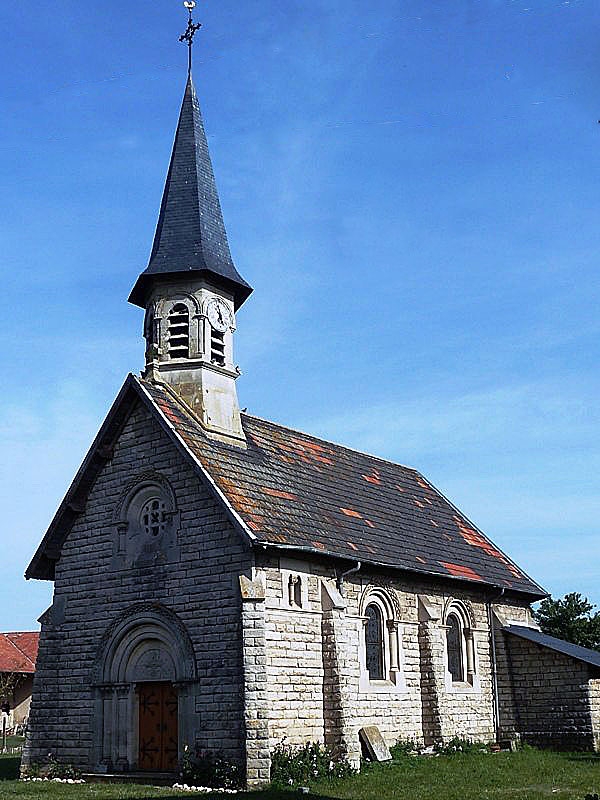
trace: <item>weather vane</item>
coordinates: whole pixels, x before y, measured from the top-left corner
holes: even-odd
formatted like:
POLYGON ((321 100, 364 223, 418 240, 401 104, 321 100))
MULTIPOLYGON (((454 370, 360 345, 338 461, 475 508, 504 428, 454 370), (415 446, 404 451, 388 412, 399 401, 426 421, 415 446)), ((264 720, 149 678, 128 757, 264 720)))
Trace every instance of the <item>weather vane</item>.
POLYGON ((196 4, 195 0, 185 0, 183 4, 188 11, 189 15, 187 30, 179 37, 179 42, 186 42, 188 47, 188 74, 191 74, 192 66, 192 50, 194 37, 201 25, 200 23, 193 23, 192 14, 196 4))

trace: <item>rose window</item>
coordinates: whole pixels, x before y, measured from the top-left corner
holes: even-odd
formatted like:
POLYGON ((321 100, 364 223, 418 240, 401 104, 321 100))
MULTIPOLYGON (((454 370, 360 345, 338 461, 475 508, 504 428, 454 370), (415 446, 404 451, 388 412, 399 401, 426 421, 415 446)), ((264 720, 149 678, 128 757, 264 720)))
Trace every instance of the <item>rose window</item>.
POLYGON ((164 502, 156 498, 150 500, 143 506, 141 516, 142 524, 145 530, 146 534, 153 536, 157 536, 165 530, 167 521, 164 502))

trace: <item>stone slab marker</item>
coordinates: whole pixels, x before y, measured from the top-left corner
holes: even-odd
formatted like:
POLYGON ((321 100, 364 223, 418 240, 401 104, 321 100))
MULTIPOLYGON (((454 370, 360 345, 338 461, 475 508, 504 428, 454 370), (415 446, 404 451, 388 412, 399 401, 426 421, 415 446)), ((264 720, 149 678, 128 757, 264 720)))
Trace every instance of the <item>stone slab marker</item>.
POLYGON ((244 672, 244 715, 246 734, 246 781, 248 789, 253 789, 268 785, 270 778, 270 759, 267 699, 265 612, 265 585, 259 580, 251 580, 243 575, 239 576, 242 604, 243 666, 244 672))
POLYGON ((365 748, 367 754, 372 761, 378 761, 380 762, 392 760, 392 756, 384 740, 382 735, 377 726, 368 726, 360 729, 359 734, 361 740, 365 748))

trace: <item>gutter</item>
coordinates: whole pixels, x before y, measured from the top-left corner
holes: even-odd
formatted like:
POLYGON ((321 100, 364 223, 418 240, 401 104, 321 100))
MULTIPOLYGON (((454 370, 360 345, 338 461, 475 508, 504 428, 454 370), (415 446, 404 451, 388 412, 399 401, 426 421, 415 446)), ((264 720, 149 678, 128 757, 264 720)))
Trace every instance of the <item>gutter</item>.
POLYGON ((344 590, 343 592, 344 584, 344 579, 348 576, 352 574, 356 573, 360 571, 362 567, 361 561, 358 561, 356 565, 342 573, 338 576, 336 582, 338 590, 340 595, 344 596, 344 590))
POLYGON ((498 743, 500 731, 499 720, 500 714, 498 690, 498 682, 497 661, 495 637, 494 614, 491 604, 503 597, 506 589, 502 588, 498 594, 492 596, 488 599, 487 606, 488 623, 490 640, 490 649, 492 673, 492 688, 493 710, 493 722, 496 739, 498 743))
MULTIPOLYGON (((463 577, 451 575, 433 570, 424 570, 396 565, 370 558, 363 558, 361 564, 385 570, 412 576, 416 575, 445 580, 451 583, 465 585, 471 589, 479 586, 483 592, 486 588, 495 588, 500 590, 499 598, 505 593, 506 589, 488 581, 475 581, 463 577)), ((264 541, 255 537, 254 545, 264 549, 314 555, 320 558, 327 557, 338 561, 353 562, 352 558, 334 551, 303 545, 264 541)), ((513 588, 509 590, 518 596, 529 598, 528 602, 532 603, 549 596, 513 588)))

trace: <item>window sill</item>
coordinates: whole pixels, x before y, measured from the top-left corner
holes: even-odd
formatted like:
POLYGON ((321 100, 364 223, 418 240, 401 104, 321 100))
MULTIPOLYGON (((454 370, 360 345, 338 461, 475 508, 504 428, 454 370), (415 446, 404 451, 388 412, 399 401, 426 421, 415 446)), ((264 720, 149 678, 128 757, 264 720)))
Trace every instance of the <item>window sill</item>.
POLYGON ((455 694, 459 695, 468 694, 481 694, 481 689, 477 680, 473 684, 466 681, 446 681, 446 691, 450 694, 455 694))
POLYGON ((405 681, 398 675, 395 682, 387 679, 377 680, 372 680, 361 674, 359 684, 359 694, 363 695, 372 694, 399 694, 407 692, 405 681))

